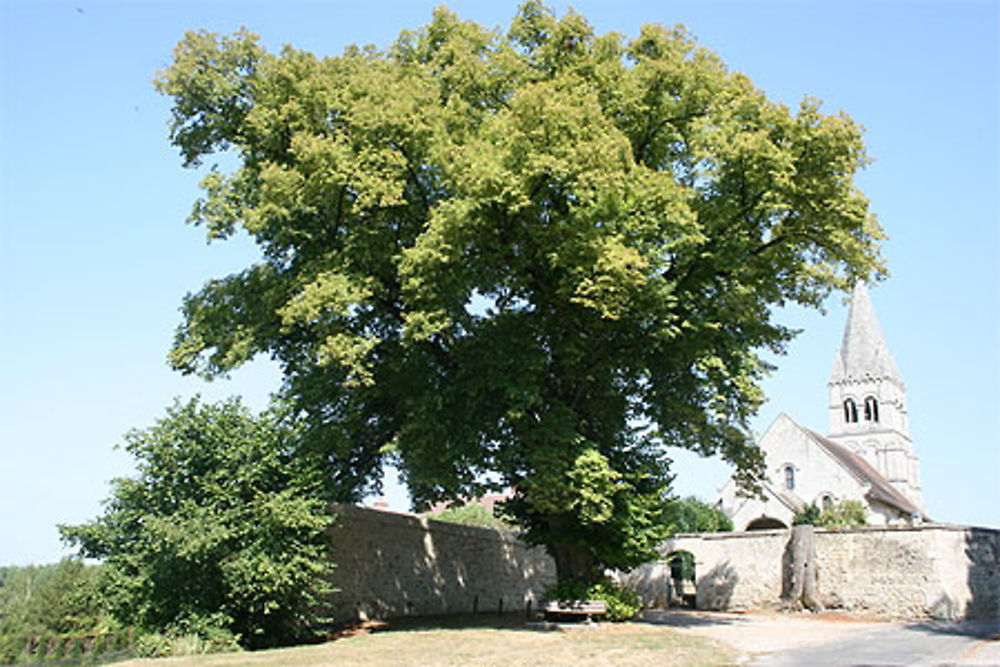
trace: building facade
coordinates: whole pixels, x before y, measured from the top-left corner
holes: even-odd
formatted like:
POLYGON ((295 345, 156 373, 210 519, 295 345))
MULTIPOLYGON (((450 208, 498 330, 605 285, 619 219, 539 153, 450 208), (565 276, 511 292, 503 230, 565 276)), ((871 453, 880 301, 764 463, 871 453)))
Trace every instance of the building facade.
POLYGON ((869 524, 884 525, 918 522, 925 518, 919 471, 919 461, 908 432, 906 387, 882 334, 865 283, 859 282, 855 286, 840 351, 836 352, 829 388, 830 431, 827 437, 800 425, 782 412, 758 442, 765 455, 767 478, 763 487, 763 497, 745 496, 731 479, 722 490, 719 502, 738 530, 787 527, 796 513, 811 503, 822 508, 847 500, 859 500, 868 507, 869 524))

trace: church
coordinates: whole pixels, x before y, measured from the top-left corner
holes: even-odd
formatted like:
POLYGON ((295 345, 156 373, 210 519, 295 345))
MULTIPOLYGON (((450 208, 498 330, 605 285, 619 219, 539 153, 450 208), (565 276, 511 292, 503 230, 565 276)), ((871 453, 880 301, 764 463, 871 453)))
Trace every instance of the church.
POLYGON ((908 432, 906 390, 901 376, 885 342, 864 282, 855 285, 841 347, 835 357, 829 388, 829 433, 825 436, 799 424, 782 412, 758 442, 765 456, 767 476, 763 485, 763 498, 744 496, 731 478, 721 491, 719 505, 732 520, 736 531, 789 527, 795 514, 811 503, 822 509, 846 500, 860 500, 867 508, 870 525, 917 523, 927 519, 923 506, 918 459, 908 432))

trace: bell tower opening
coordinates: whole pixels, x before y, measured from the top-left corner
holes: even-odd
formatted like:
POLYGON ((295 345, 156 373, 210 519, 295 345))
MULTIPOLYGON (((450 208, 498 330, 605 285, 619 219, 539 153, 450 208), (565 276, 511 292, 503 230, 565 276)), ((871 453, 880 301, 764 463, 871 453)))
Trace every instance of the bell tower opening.
POLYGON ((864 415, 865 421, 878 423, 879 421, 878 403, 877 399, 871 396, 865 397, 864 406, 864 415))
POLYGON ((845 399, 843 404, 844 414, 844 419, 845 423, 857 423, 858 419, 858 412, 856 402, 851 398, 845 399))

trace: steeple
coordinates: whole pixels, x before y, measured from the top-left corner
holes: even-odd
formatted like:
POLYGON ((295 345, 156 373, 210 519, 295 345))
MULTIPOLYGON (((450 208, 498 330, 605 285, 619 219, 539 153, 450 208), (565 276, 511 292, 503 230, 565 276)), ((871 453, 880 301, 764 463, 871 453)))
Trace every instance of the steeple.
POLYGON ((841 346, 835 355, 834 365, 829 384, 830 439, 847 447, 864 458, 898 490, 918 506, 923 506, 919 473, 919 461, 909 436, 906 389, 900 373, 885 341, 865 284, 859 281, 855 284, 841 346))
POLYGON ((840 350, 835 359, 831 383, 850 381, 858 382, 868 380, 889 380, 902 386, 903 382, 895 362, 885 342, 870 299, 865 283, 859 280, 855 285, 840 350))

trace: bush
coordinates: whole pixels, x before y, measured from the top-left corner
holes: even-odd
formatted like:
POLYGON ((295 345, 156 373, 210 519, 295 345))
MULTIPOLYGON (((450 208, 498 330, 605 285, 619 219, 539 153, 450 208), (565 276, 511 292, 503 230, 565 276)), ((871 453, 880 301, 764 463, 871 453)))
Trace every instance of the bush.
POLYGON ((634 618, 641 609, 641 600, 636 592, 609 579, 606 579, 591 586, 588 590, 589 599, 603 600, 606 604, 606 618, 613 622, 621 622, 634 618))
POLYGON ((823 527, 843 527, 867 525, 868 515, 867 507, 861 502, 856 500, 846 500, 835 504, 821 511, 816 505, 811 503, 796 513, 793 519, 793 525, 801 525, 806 524, 823 527))
POLYGON ((819 525, 832 527, 845 526, 862 526, 868 523, 868 509, 862 502, 855 500, 845 500, 823 510, 819 518, 819 525))
POLYGON ((136 642, 134 649, 135 654, 140 657, 153 658, 175 656, 191 656, 212 653, 242 651, 235 635, 224 629, 203 627, 200 631, 184 633, 180 628, 173 628, 163 633, 156 632, 143 635, 136 642))
POLYGON ((814 504, 810 503, 800 510, 795 513, 793 520, 793 525, 818 525, 819 523, 821 513, 819 508, 814 504))
POLYGON ((605 619, 614 622, 621 622, 634 618, 641 609, 641 601, 637 593, 609 578, 605 578, 589 585, 584 582, 577 580, 564 581, 546 589, 546 597, 551 600, 568 601, 601 600, 605 602, 606 608, 605 619))

